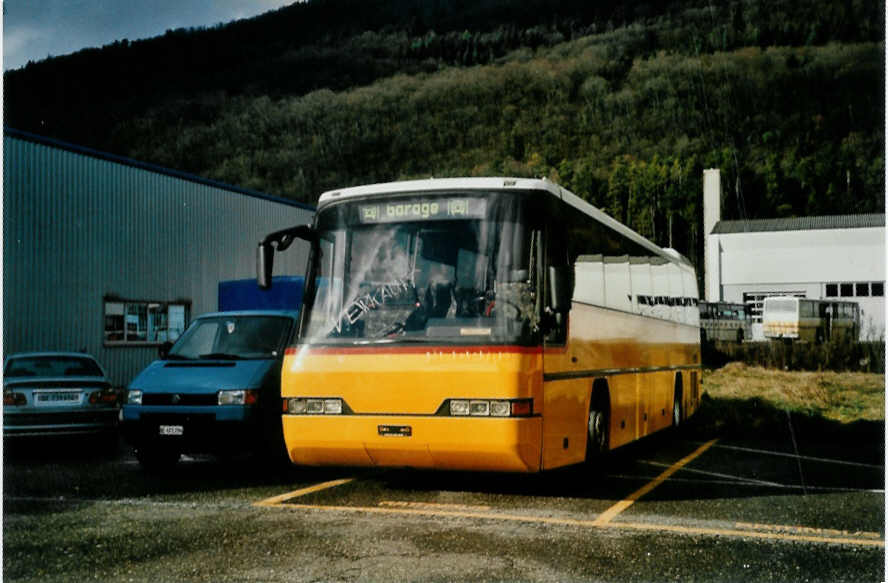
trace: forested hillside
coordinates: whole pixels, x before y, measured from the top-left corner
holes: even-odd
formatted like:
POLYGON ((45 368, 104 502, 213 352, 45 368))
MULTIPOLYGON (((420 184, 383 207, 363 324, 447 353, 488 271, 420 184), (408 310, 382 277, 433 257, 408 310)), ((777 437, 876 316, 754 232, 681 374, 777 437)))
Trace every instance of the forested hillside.
POLYGON ((255 18, 209 29, 176 30, 154 39, 112 45, 38 63, 5 74, 6 125, 311 203, 327 188, 413 177, 469 175, 548 176, 661 244, 672 244, 696 259, 699 255, 702 169, 721 167, 728 219, 884 211, 884 4, 858 0, 738 0, 718 3, 688 0, 660 3, 493 0, 312 0, 255 18))

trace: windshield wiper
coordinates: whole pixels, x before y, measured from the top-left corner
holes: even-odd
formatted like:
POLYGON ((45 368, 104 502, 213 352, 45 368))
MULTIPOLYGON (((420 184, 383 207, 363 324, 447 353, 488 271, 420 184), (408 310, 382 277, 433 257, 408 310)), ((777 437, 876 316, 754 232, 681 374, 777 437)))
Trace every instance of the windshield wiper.
POLYGON ((193 358, 184 356, 179 354, 171 354, 167 354, 167 355, 165 359, 168 360, 194 360, 193 358))
POLYGON ((200 359, 228 360, 239 360, 243 358, 238 355, 234 354, 218 352, 219 353, 211 353, 198 355, 200 359))

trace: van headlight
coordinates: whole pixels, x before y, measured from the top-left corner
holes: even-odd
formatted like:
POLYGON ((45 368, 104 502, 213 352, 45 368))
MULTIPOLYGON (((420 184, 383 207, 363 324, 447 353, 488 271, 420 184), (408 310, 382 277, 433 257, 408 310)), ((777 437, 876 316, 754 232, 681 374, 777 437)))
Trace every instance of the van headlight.
POLYGON ((127 404, 138 405, 142 405, 143 391, 135 389, 130 389, 127 393, 127 404))
POLYGON ((238 405, 242 406, 247 405, 255 405, 258 401, 258 391, 254 390, 222 390, 218 392, 218 405, 238 405))

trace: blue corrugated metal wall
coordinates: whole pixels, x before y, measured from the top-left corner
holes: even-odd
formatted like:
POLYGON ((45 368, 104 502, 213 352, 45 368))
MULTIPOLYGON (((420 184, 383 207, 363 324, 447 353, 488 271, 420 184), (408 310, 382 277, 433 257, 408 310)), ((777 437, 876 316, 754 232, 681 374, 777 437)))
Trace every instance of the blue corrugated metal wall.
MULTIPOLYGON (((3 296, 3 354, 34 350, 86 350, 99 358, 119 385, 127 384, 156 354, 157 347, 104 346, 104 296, 112 295, 131 300, 160 301, 190 300, 192 316, 216 309, 219 281, 254 277, 256 244, 269 232, 310 221, 314 210, 271 197, 255 196, 236 189, 147 168, 6 133, 4 137, 3 168, 3 241, 4 273, 3 296)), ((276 274, 303 275, 306 256, 303 245, 276 258, 276 274)))

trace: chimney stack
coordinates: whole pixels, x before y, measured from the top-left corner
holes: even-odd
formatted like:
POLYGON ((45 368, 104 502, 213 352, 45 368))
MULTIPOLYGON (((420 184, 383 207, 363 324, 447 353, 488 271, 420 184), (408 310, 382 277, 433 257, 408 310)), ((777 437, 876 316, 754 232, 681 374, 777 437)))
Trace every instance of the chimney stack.
POLYGON ((717 239, 713 239, 711 233, 716 224, 721 220, 721 208, 722 194, 720 176, 720 169, 704 169, 703 184, 704 260, 705 292, 705 300, 709 302, 721 301, 720 251, 717 239))

